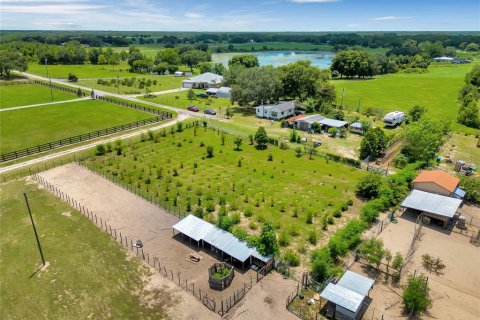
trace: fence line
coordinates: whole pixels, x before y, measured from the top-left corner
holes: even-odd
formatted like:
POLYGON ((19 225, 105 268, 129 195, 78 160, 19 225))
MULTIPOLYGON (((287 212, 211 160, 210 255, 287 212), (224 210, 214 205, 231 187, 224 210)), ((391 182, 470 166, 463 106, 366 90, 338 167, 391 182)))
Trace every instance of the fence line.
POLYGON ((51 83, 43 81, 37 80, 33 80, 33 84, 41 85, 42 86, 52 88, 57 90, 74 94, 78 96, 85 97, 86 95, 86 93, 82 90, 62 86, 55 83, 51 83))
MULTIPOLYGON (((168 268, 156 257, 150 255, 143 247, 139 248, 134 242, 132 238, 125 235, 113 228, 105 221, 94 212, 85 207, 85 206, 62 191, 46 179, 38 175, 38 173, 32 173, 32 178, 52 193, 81 213, 97 226, 108 234, 125 248, 129 248, 135 255, 146 263, 158 273, 162 275, 186 291, 191 293, 195 297, 201 301, 203 305, 213 312, 217 312, 217 305, 215 299, 208 297, 208 293, 203 291, 199 288, 195 289, 195 282, 189 283, 187 279, 182 279, 180 272, 176 272, 172 269, 168 268)), ((238 294, 234 294, 237 300, 235 303, 239 301, 238 294)), ((245 290, 247 284, 244 284, 244 287, 239 290, 245 290)), ((223 311, 218 309, 218 312, 223 311)))
POLYGON ((0 163, 39 153, 82 142, 124 131, 145 126, 163 121, 166 117, 162 116, 158 116, 156 117, 137 121, 124 124, 79 135, 54 141, 47 143, 24 149, 3 154, 0 155, 0 163))
POLYGON ((129 108, 146 112, 157 115, 162 116, 166 118, 172 118, 172 113, 158 109, 153 108, 144 106, 142 105, 137 105, 136 103, 128 102, 124 100, 117 99, 107 96, 102 96, 94 95, 93 98, 100 101, 104 101, 109 103, 118 105, 120 106, 129 108))

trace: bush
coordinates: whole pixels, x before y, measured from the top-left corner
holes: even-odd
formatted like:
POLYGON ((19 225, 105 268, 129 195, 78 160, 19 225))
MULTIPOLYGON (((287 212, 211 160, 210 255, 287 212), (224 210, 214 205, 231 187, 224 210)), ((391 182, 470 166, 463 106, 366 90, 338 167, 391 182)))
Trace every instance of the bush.
POLYGON ((98 156, 105 155, 106 151, 105 146, 103 144, 99 144, 99 146, 98 144, 95 151, 95 155, 98 156))
POLYGON ((344 203, 340 206, 340 210, 344 212, 348 210, 348 206, 350 206, 346 203, 344 203))
POLYGON ((326 217, 326 222, 331 225, 335 224, 334 223, 334 221, 333 217, 334 216, 328 215, 326 217))
POLYGON ((203 218, 204 214, 204 211, 202 207, 197 207, 195 210, 194 215, 200 218, 203 218))
POLYGON ((245 218, 246 217, 250 217, 253 216, 253 210, 251 208, 247 208, 244 213, 245 218))
POLYGON ((328 133, 330 137, 336 137, 338 133, 338 129, 334 127, 332 127, 328 129, 328 133))
POLYGON ((467 201, 471 202, 475 204, 480 204, 480 179, 476 177, 472 176, 461 176, 460 186, 466 193, 465 197, 465 201, 467 201))
POLYGON ((333 217, 338 218, 340 218, 342 215, 342 211, 338 209, 336 209, 335 211, 334 209, 333 216, 333 217))
POLYGON ((291 266, 295 267, 300 265, 300 256, 292 250, 290 249, 286 251, 284 255, 284 260, 288 262, 290 266, 291 266))
POLYGON ((211 146, 207 146, 207 158, 212 158, 214 155, 214 148, 211 146))
POLYGON ((206 211, 209 212, 213 212, 215 211, 215 207, 214 203, 210 201, 210 202, 207 203, 206 211))
POLYGON ((317 243, 317 234, 315 230, 311 230, 308 235, 308 240, 312 245, 316 245, 317 243))
POLYGON ((312 224, 313 222, 313 213, 310 211, 308 211, 307 214, 306 223, 308 224, 312 224))
POLYGON ((380 188, 382 185, 382 179, 381 175, 377 173, 372 172, 365 176, 357 183, 355 193, 360 197, 366 199, 371 199, 377 197, 379 194, 380 188))
POLYGON ((353 200, 352 199, 348 199, 346 202, 347 206, 352 206, 353 204, 353 200))
POLYGON ((328 250, 326 247, 312 251, 312 261, 311 268, 313 277, 318 281, 323 282, 328 278, 336 272, 334 263, 330 257, 328 250))
POLYGON ((278 239, 278 244, 283 247, 290 245, 290 238, 288 234, 284 231, 285 232, 281 232, 278 239))

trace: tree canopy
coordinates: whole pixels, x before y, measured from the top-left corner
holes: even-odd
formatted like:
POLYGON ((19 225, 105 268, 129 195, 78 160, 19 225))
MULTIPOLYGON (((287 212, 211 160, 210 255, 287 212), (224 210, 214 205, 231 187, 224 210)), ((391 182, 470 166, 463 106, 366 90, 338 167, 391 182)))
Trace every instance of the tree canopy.
POLYGON ((236 55, 231 58, 228 63, 229 66, 236 65, 241 65, 245 67, 246 68, 259 67, 259 62, 257 56, 249 54, 242 54, 240 55, 236 55))
POLYGON ((377 128, 371 128, 366 131, 362 139, 361 143, 360 154, 360 158, 363 159, 367 158, 369 156, 376 158, 383 153, 388 143, 387 138, 384 132, 381 128, 375 127, 377 128))

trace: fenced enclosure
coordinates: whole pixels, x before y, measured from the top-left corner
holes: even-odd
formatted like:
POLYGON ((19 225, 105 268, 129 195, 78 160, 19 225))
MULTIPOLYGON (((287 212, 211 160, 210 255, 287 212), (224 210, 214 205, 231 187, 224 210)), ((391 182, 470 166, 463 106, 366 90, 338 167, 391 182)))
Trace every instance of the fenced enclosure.
POLYGON ((235 274, 234 269, 232 266, 224 262, 216 263, 210 267, 208 271, 209 275, 209 285, 212 289, 220 291, 228 287, 231 283, 235 274))
POLYGON ((160 122, 166 119, 172 118, 170 113, 170 117, 164 116, 159 116, 152 118, 137 121, 91 132, 75 136, 62 139, 47 143, 24 149, 3 154, 0 155, 0 163, 13 160, 24 157, 70 145, 113 134, 133 129, 160 122))

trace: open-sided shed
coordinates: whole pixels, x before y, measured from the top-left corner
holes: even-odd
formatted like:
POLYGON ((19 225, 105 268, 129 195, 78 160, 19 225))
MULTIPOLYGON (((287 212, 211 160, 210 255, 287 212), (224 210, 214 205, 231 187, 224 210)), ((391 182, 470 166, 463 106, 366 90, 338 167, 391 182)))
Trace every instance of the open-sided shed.
POLYGON ((443 221, 445 227, 450 219, 453 218, 462 202, 461 199, 454 198, 418 190, 412 190, 409 196, 402 202, 401 206, 407 208, 413 209, 422 212, 426 216, 443 221))
POLYGON ((244 268, 249 266, 253 263, 259 263, 266 264, 272 260, 272 256, 263 256, 254 248, 249 247, 246 242, 241 241, 229 232, 219 228, 193 215, 189 215, 171 227, 175 230, 191 240, 195 241, 198 246, 218 253, 223 260, 228 259, 231 263, 244 268))

